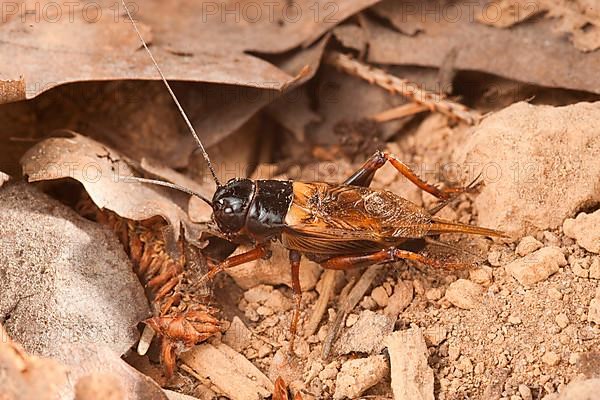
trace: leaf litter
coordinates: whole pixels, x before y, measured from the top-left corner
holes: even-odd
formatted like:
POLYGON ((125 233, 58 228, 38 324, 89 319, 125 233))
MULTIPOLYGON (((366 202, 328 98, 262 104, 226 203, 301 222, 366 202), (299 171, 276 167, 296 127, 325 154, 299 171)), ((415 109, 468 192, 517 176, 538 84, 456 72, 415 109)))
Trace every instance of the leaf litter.
MULTIPOLYGON (((523 144, 535 140, 536 113, 513 108, 508 127, 519 121, 519 139, 490 142, 480 138, 496 136, 500 130, 487 116, 470 131, 465 124, 439 114, 428 115, 409 101, 320 63, 334 51, 353 56, 353 61, 377 68, 378 81, 405 79, 461 103, 481 112, 496 112, 522 98, 537 104, 568 104, 597 98, 594 8, 583 8, 584 2, 546 2, 537 14, 514 14, 523 2, 496 2, 505 19, 433 20, 407 9, 409 2, 341 1, 317 4, 323 10, 330 3, 338 7, 335 21, 303 19, 294 25, 285 21, 223 21, 221 13, 226 6, 249 6, 247 2, 232 2, 196 12, 201 5, 186 1, 178 8, 167 2, 147 2, 135 15, 169 79, 180 80, 174 86, 210 151, 223 167, 222 176, 239 171, 248 176, 280 176, 337 181, 345 179, 375 148, 384 147, 398 154, 430 182, 455 184, 470 180, 443 168, 458 162, 465 148, 469 159, 505 154, 507 165, 536 162, 543 176, 532 197, 522 198, 525 182, 518 181, 518 193, 499 189, 514 184, 509 173, 486 181, 479 194, 466 195, 440 212, 446 218, 473 224, 499 216, 525 227, 542 252, 564 256, 548 277, 527 269, 526 241, 514 250, 523 232, 514 233, 515 244, 445 237, 441 240, 484 256, 469 270, 435 271, 410 263, 323 275, 319 267, 305 269, 312 283, 305 285, 301 315, 310 332, 297 340, 297 360, 286 358, 290 320, 288 266, 284 254, 230 271, 232 276, 220 276, 211 287, 195 284, 211 265, 234 251, 231 246, 207 235, 211 212, 205 204, 177 193, 134 183, 114 182, 115 172, 165 179, 211 196, 213 185, 202 178, 207 174, 166 94, 156 82, 127 82, 122 79, 157 79, 127 24, 110 27, 107 19, 96 24, 51 27, 45 20, 25 27, 15 15, 0 27, 4 38, 0 50, 20 61, 30 56, 23 79, 12 63, 0 89, 4 101, 20 100, 25 92, 35 100, 0 107, 1 168, 19 181, 16 159, 28 148, 22 163, 33 185, 62 200, 47 212, 70 207, 107 228, 93 236, 114 235, 143 286, 151 312, 135 319, 144 338, 127 361, 165 387, 202 399, 263 397, 273 393, 274 398, 340 398, 362 396, 403 399, 421 395, 427 398, 555 398, 594 386, 595 369, 589 366, 598 342, 600 259, 562 232, 561 220, 546 226, 543 218, 536 218, 537 225, 499 213, 495 201, 515 208, 522 202, 548 213, 541 199, 555 199, 556 193, 577 192, 577 203, 568 213, 592 214, 597 204, 597 185, 585 185, 597 175, 588 160, 597 152, 597 140, 560 142, 588 122, 574 122, 575 108, 547 107, 548 123, 560 118, 562 128, 547 141, 549 153, 559 154, 565 166, 546 173, 551 158, 523 144), (370 336, 368 320, 386 319, 384 350, 361 347, 360 334, 370 336), (68 86, 31 88, 31 76, 56 79, 55 83, 76 82, 68 86), (524 289, 509 266, 513 262, 538 283, 524 289), (221 333, 234 338, 233 328, 245 331, 244 339, 230 348, 221 343, 221 333), (327 104, 319 85, 330 83, 342 96, 327 104), (136 102, 102 98, 108 93, 143 93, 136 102), (406 341, 397 339, 410 333, 420 357, 407 358, 406 341), (562 171, 588 171, 576 189, 562 171), (69 128, 81 133, 48 138, 54 128, 69 128), (54 54, 51 71, 40 69, 39 58, 54 54), (83 30, 80 40, 65 41, 75 28, 83 30), (513 86, 526 85, 526 93, 507 93, 513 86), (496 98, 488 85, 500 83, 496 98), (342 341, 349 354, 335 352, 342 341), (22 52, 23 45, 33 45, 31 55, 22 52), (365 376, 365 371, 376 371, 377 379, 365 376), (82 183, 77 189, 63 177, 82 183), (84 101, 86 90, 99 89, 84 101), (213 364, 198 354, 212 354, 213 364), (244 371, 230 372, 243 363, 244 371), (90 172, 100 171, 99 181, 90 172)), ((78 398, 108 396, 103 390, 114 386, 116 395, 125 393, 131 377, 99 371, 78 384, 78 398)), ((121 371, 120 348, 110 362, 98 346, 85 346, 82 358, 73 347, 65 346, 65 366, 85 368, 87 358, 121 371)), ((393 170, 381 169, 373 185, 402 193, 416 203, 431 207, 432 199, 406 184, 393 170)), ((16 314, 28 300, 25 290, 4 323, 21 343, 33 334, 14 330, 16 314)), ((28 241, 32 248, 55 249, 61 234, 28 241)), ((164 396, 152 383, 148 394, 164 396)), ((0 191, 12 190, 11 180, 0 191)))
MULTIPOLYGON (((136 4, 134 13, 140 24, 141 31, 167 74, 167 79, 230 84, 261 88, 267 86, 279 91, 295 79, 276 66, 249 53, 282 53, 313 42, 322 34, 352 14, 379 1, 371 0, 298 1, 292 8, 285 2, 257 2, 247 3, 242 1, 205 3, 187 0, 175 5, 158 0, 136 4), (232 15, 227 13, 230 9, 239 10, 232 15)), ((16 3, 6 10, 6 21, 0 25, 0 56, 8 62, 3 73, 0 102, 6 102, 32 98, 58 85, 71 82, 134 79, 158 79, 145 53, 139 50, 139 42, 130 24, 124 16, 118 2, 103 0, 90 5, 74 4, 68 9, 68 18, 62 15, 62 9, 48 1, 37 3, 38 12, 28 16, 16 3), (43 64, 36 61, 41 59, 47 60, 43 64)))

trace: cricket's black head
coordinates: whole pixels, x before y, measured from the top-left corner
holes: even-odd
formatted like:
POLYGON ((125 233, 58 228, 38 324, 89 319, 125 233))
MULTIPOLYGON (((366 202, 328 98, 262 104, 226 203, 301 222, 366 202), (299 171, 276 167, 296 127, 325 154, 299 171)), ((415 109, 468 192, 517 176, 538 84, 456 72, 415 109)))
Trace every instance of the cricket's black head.
POLYGON ((231 234, 239 232, 244 226, 246 221, 246 217, 255 191, 255 185, 252 180, 235 178, 228 181, 225 185, 218 187, 213 197, 212 204, 215 221, 222 232, 231 234))

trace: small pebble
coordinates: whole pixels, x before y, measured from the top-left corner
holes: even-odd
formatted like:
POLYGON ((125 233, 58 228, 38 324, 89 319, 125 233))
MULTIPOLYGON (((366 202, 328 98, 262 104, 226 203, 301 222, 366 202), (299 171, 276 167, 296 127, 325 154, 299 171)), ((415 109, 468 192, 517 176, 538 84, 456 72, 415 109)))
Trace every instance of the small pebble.
POLYGON ((522 321, 520 317, 516 316, 511 314, 508 318, 508 322, 512 325, 517 325, 522 323, 522 321))
POLYGON ((325 368, 318 374, 319 378, 323 381, 336 378, 338 371, 337 366, 335 361, 325 366, 325 368))
POLYGON ((569 357, 569 364, 574 365, 579 361, 579 354, 575 352, 573 353, 571 353, 569 357))
POLYGON ((600 298, 596 297, 591 300, 588 311, 587 320, 596 324, 600 325, 600 298))
POLYGON ((532 400, 532 393, 530 389, 527 385, 521 384, 518 386, 518 390, 520 395, 523 400, 532 400))
POLYGON ((349 327, 353 326, 358 320, 359 319, 359 315, 352 313, 347 316, 346 322, 346 326, 349 327))
POLYGON ((258 358, 263 358, 270 354, 272 351, 272 350, 271 346, 265 343, 264 344, 260 346, 257 352, 258 354, 258 358))
POLYGON ((369 310, 373 310, 377 308, 377 304, 373 299, 371 296, 366 296, 361 300, 360 305, 363 309, 369 310))
POLYGON ((249 303, 264 303, 268 299, 270 295, 273 290, 273 286, 263 285, 259 285, 244 292, 244 299, 249 303))
POLYGON ((457 366, 462 372, 467 373, 472 373, 473 371, 473 365, 471 360, 467 357, 466 356, 462 356, 458 361, 457 366))
POLYGON ((429 300, 431 301, 435 301, 441 299, 444 295, 444 289, 440 287, 435 287, 437 288, 432 288, 428 289, 425 293, 425 297, 429 300))
POLYGON ((560 241, 557 235, 552 232, 548 231, 544 231, 543 234, 544 239, 549 246, 558 246, 560 245, 560 241))
POLYGON ((527 255, 543 247, 543 244, 532 236, 526 236, 520 241, 516 248, 516 253, 522 257, 527 255))
POLYGON ((445 340, 447 335, 447 331, 445 327, 441 326, 430 326, 423 332, 426 343, 429 346, 438 346, 441 342, 445 340))
POLYGON ((469 279, 474 282, 479 284, 486 285, 490 284, 492 281, 492 269, 489 267, 482 267, 480 268, 471 270, 469 274, 469 279))
POLYGON ((396 318, 412 301, 414 293, 414 287, 412 281, 405 281, 399 280, 395 286, 393 295, 389 298, 388 305, 385 307, 384 312, 387 315, 391 317, 396 318))
POLYGON ((273 290, 263 305, 271 309, 275 312, 282 312, 290 310, 292 306, 290 299, 285 296, 278 290, 273 290))
POLYGON ((492 266, 497 267, 501 265, 501 260, 500 262, 501 257, 501 253, 500 252, 495 250, 496 251, 490 251, 488 254, 488 261, 492 266))
POLYGON ((600 209, 594 212, 589 214, 583 212, 578 214, 575 219, 566 219, 563 224, 563 230, 566 236, 570 237, 576 240, 578 245, 593 253, 600 253, 600 231, 597 226, 600 226, 600 209))
POLYGON ((548 296, 553 299, 556 300, 561 300, 563 296, 561 292, 557 289, 553 287, 552 287, 548 289, 548 296))
POLYGON ((257 314, 264 317, 265 316, 269 316, 273 314, 274 312, 271 308, 264 306, 259 306, 256 310, 257 314))
POLYGON ((531 286, 538 282, 542 281, 558 271, 560 266, 565 266, 567 262, 560 248, 556 247, 544 247, 522 258, 516 260, 506 265, 505 269, 510 274, 523 286, 531 286))
POLYGON ((566 314, 562 313, 560 314, 558 314, 555 319, 556 324, 562 329, 566 328, 568 326, 569 322, 569 320, 566 314))
POLYGON ((460 279, 450 284, 446 291, 445 298, 455 306, 464 309, 472 309, 476 307, 480 304, 483 292, 483 288, 479 285, 471 281, 463 279, 460 279))
POLYGON ((480 362, 476 364, 474 370, 475 374, 480 375, 484 373, 485 371, 485 364, 482 362, 480 362))
POLYGON ((572 271, 575 276, 583 278, 588 278, 589 274, 589 270, 583 267, 585 266, 583 264, 587 261, 584 259, 579 259, 575 261, 574 261, 571 266, 572 271))
POLYGON ((358 398, 367 390, 381 381, 390 374, 387 359, 382 355, 377 355, 373 357, 353 359, 349 360, 343 363, 336 378, 335 392, 333 396, 334 400, 350 399, 358 398))
POLYGON ((449 345, 448 350, 448 356, 451 361, 456 361, 459 357, 461 353, 460 350, 459 346, 453 343, 449 345))
POLYGON ((552 351, 547 351, 542 357, 542 361, 546 364, 550 366, 555 366, 559 364, 560 360, 560 355, 559 355, 552 351))
POLYGON ((414 292, 419 295, 423 295, 425 293, 425 289, 422 281, 418 279, 414 279, 413 282, 414 292))
POLYGON ((372 290, 371 295, 371 296, 380 308, 386 307, 387 306, 389 301, 389 297, 385 289, 381 286, 379 286, 372 290))

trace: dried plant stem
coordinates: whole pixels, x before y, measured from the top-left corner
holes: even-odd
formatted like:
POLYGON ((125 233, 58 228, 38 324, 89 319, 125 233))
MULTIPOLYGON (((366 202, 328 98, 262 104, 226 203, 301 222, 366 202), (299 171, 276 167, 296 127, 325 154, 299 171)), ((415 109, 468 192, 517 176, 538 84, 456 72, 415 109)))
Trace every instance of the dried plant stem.
POLYGON ((431 111, 439 112, 452 118, 461 120, 471 125, 475 124, 482 117, 479 113, 461 104, 448 99, 438 94, 422 89, 416 84, 404 79, 395 76, 381 69, 370 66, 353 59, 350 56, 336 52, 329 52, 325 59, 325 62, 351 75, 353 75, 365 80, 372 84, 376 84, 392 93, 399 93, 414 102, 427 107, 431 111))
POLYGON ((323 274, 323 282, 320 296, 315 304, 312 315, 306 325, 305 330, 305 336, 309 336, 315 333, 320 322, 327 308, 327 304, 333 295, 335 286, 335 276, 337 271, 333 270, 326 270, 323 274))
POLYGON ((430 109, 428 107, 422 104, 416 103, 412 103, 404 104, 398 107, 393 108, 379 113, 372 116, 371 119, 377 122, 386 122, 414 115, 424 111, 428 111, 430 109))
POLYGON ((345 317, 358 303, 363 297, 368 289, 383 267, 382 265, 374 265, 367 268, 358 281, 354 286, 347 296, 341 303, 335 319, 330 327, 328 334, 324 341, 322 352, 322 358, 324 359, 328 358, 334 343, 345 317))

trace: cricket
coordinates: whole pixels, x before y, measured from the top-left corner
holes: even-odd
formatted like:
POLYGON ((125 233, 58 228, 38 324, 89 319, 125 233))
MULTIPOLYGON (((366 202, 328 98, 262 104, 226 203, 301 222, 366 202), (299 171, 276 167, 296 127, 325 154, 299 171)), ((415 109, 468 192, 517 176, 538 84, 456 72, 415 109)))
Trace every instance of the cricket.
POLYGON ((270 257, 269 244, 276 239, 288 250, 294 296, 294 312, 291 323, 290 353, 293 354, 299 319, 302 291, 299 278, 300 259, 305 257, 320 264, 324 269, 342 270, 405 260, 413 260, 435 268, 454 268, 451 264, 410 251, 401 247, 405 242, 448 233, 460 233, 493 237, 507 237, 502 231, 449 221, 435 216, 452 198, 475 187, 477 178, 467 187, 440 189, 422 180, 406 165, 393 154, 377 151, 355 172, 340 184, 275 180, 253 180, 235 177, 224 183, 219 181, 205 148, 141 34, 124 0, 121 2, 143 46, 172 97, 204 157, 216 185, 214 196, 210 199, 169 182, 135 177, 131 179, 181 190, 197 196, 212 207, 214 221, 223 235, 232 242, 238 244, 251 244, 254 248, 247 252, 229 257, 217 265, 201 279, 209 280, 226 269, 256 260, 270 257), (377 171, 388 162, 414 185, 442 201, 439 206, 427 210, 390 191, 373 189, 369 187, 377 171))

